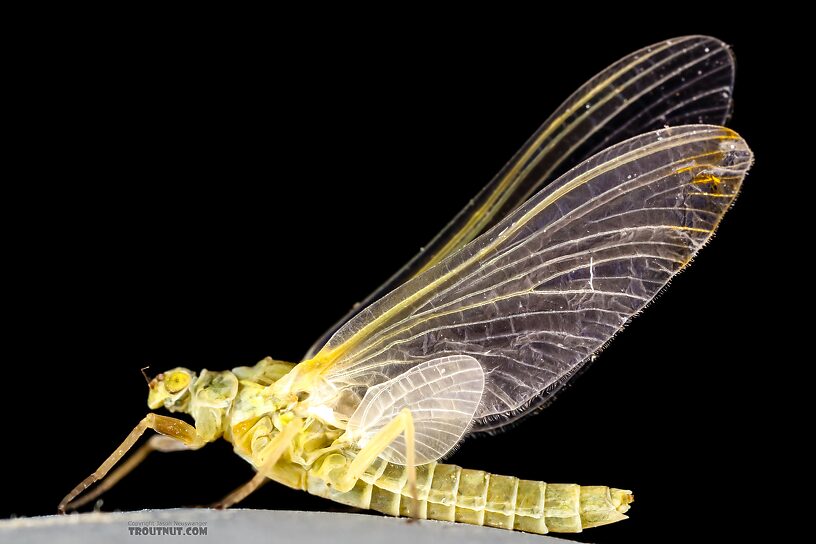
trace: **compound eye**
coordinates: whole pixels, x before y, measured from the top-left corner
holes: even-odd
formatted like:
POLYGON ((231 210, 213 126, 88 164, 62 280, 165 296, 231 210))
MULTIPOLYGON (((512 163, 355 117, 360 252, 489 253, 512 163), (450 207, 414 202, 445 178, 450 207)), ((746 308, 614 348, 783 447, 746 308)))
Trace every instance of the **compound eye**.
POLYGON ((164 383, 167 391, 172 394, 178 393, 188 386, 191 380, 190 375, 185 372, 177 371, 164 376, 164 383))

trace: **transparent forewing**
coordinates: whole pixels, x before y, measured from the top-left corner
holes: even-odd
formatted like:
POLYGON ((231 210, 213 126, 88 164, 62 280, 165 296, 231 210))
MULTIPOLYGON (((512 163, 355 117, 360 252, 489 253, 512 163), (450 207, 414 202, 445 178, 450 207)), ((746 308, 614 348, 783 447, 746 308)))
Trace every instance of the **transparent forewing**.
POLYGON ((485 388, 473 430, 486 430, 507 421, 522 409, 540 403, 560 387, 680 270, 709 238, 736 195, 753 156, 744 141, 731 130, 716 126, 690 125, 651 132, 613 146, 572 169, 473 242, 363 310, 338 331, 312 361, 332 385, 362 393, 366 389, 393 378, 430 359, 454 354, 473 356, 484 368, 485 388))
MULTIPOLYGON (((440 459, 453 449, 468 429, 478 408, 484 386, 484 375, 481 365, 472 357, 464 355, 455 355, 427 361, 416 366, 390 380, 370 388, 349 421, 347 431, 351 439, 364 447, 386 425, 393 421, 404 408, 410 408, 415 432, 415 463, 419 465, 440 459)), ((396 440, 388 445, 381 455, 387 461, 398 464, 406 465, 406 456, 404 435, 400 435, 396 440)))
POLYGON ((422 251, 358 306, 353 309, 320 338, 309 351, 307 359, 324 345, 333 332, 365 306, 446 257, 499 221, 555 176, 574 166, 601 149, 636 135, 663 127, 692 123, 723 124, 730 113, 734 70, 733 57, 725 44, 711 37, 690 36, 661 42, 640 50, 616 62, 583 85, 553 113, 494 178, 422 251))

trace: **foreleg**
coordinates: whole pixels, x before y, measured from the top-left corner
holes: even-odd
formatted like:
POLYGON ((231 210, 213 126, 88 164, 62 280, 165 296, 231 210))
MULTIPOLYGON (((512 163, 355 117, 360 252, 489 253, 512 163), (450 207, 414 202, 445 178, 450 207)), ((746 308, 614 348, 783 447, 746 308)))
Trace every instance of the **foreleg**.
POLYGON ((98 469, 74 488, 60 503, 57 511, 64 514, 67 510, 76 508, 99 496, 103 492, 109 489, 134 468, 152 451, 178 451, 178 449, 197 449, 203 446, 206 442, 198 436, 194 427, 179 419, 150 413, 135 427, 123 442, 102 464, 98 469), (153 440, 138 450, 127 462, 111 475, 111 481, 101 484, 100 489, 95 491, 85 498, 75 501, 75 499, 94 483, 103 479, 106 475, 129 451, 147 429, 152 429, 165 437, 165 441, 153 440), (180 445, 170 446, 168 438, 180 445))

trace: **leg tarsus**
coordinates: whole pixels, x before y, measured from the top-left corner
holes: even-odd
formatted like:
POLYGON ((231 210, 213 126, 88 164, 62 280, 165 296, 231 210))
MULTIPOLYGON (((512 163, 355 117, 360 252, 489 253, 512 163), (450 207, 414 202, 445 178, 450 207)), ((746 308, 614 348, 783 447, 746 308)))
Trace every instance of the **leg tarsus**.
POLYGON ((419 506, 418 493, 416 483, 415 431, 412 414, 408 408, 403 408, 400 414, 404 421, 404 427, 406 450, 406 459, 408 471, 408 477, 409 491, 411 495, 411 500, 410 519, 418 519, 419 515, 419 506))
POLYGON ((267 477, 259 478, 260 472, 254 476, 253 479, 237 488, 220 500, 215 502, 208 506, 210 508, 222 510, 230 507, 245 499, 249 495, 261 487, 269 481, 267 477), (259 480, 256 485, 256 478, 259 480))
MULTIPOLYGON (((181 420, 156 414, 150 413, 135 427, 122 443, 103 463, 96 471, 77 485, 60 503, 58 507, 58 513, 64 514, 67 510, 71 510, 88 502, 110 488, 142 461, 153 449, 164 448, 171 448, 167 441, 155 441, 147 444, 138 450, 134 455, 135 460, 130 460, 111 475, 113 481, 109 484, 102 484, 102 490, 91 494, 89 498, 77 499, 86 489, 96 482, 102 480, 107 474, 129 451, 147 429, 152 429, 174 441, 183 443, 186 449, 197 449, 205 444, 197 435, 194 427, 181 420)), ((167 449, 161 451, 172 451, 167 449)))
POLYGON ((111 473, 94 489, 80 498, 76 498, 70 505, 71 510, 77 509, 91 502, 113 487, 122 479, 146 459, 149 454, 155 451, 160 452, 190 451, 194 449, 177 439, 162 435, 154 435, 142 446, 126 459, 124 463, 111 473))

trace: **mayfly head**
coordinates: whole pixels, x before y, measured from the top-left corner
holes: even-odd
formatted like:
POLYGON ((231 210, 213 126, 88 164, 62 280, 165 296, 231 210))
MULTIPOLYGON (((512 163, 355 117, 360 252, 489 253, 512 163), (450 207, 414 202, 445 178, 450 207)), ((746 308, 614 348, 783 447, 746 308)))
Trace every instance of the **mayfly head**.
POLYGON ((195 381, 196 377, 195 373, 185 368, 179 367, 159 374, 149 381, 148 406, 152 409, 157 409, 163 406, 169 410, 175 412, 179 411, 186 412, 189 405, 190 395, 190 387, 195 381))

